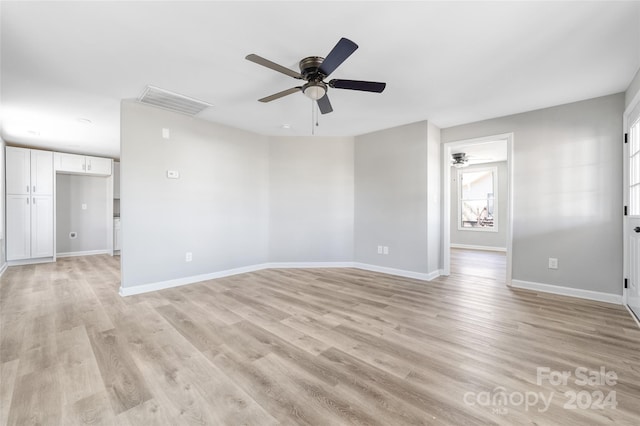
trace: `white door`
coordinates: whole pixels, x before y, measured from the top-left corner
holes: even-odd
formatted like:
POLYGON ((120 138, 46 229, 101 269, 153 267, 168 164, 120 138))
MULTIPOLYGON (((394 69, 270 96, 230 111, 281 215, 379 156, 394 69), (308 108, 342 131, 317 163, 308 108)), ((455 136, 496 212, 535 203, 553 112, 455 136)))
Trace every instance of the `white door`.
POLYGON ((53 166, 53 152, 47 151, 31 150, 31 190, 33 195, 53 195, 53 181, 54 177, 53 166))
POLYGON ((625 253, 627 280, 626 300, 629 307, 640 320, 640 103, 626 119, 627 142, 625 152, 626 171, 625 176, 625 198, 627 202, 628 214, 625 218, 624 234, 625 242, 625 253))
POLYGON ((30 194, 30 150, 28 149, 11 147, 6 147, 6 194, 30 194))
POLYGON ((6 199, 6 214, 7 228, 6 232, 7 244, 7 261, 26 259, 31 258, 31 243, 30 232, 31 222, 30 218, 31 206, 31 199, 30 195, 25 195, 7 194, 6 199))
POLYGON ((31 210, 31 258, 52 257, 54 253, 53 245, 53 197, 46 195, 44 196, 33 196, 31 210))

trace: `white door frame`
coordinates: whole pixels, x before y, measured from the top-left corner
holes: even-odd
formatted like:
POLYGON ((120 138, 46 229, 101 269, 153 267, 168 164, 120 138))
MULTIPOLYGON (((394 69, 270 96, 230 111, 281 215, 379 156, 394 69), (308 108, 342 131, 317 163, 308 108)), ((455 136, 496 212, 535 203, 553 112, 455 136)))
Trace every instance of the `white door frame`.
MULTIPOLYGON (((629 226, 629 216, 623 216, 623 280, 629 277, 629 245, 627 236, 630 231, 629 226)), ((629 194, 627 189, 629 181, 629 145, 625 144, 623 148, 623 206, 629 206, 629 194)), ((640 92, 639 90, 623 113, 623 135, 628 132, 629 122, 630 117, 640 105, 640 92)), ((624 286, 624 281, 622 284, 622 301, 624 306, 628 309, 628 293, 624 286)), ((638 320, 632 312, 631 314, 638 323, 638 320)))
POLYGON ((513 207, 513 145, 514 137, 513 133, 507 133, 503 134, 495 135, 471 139, 448 142, 443 144, 442 162, 443 178, 443 188, 442 186, 443 200, 443 275, 447 276, 450 275, 450 257, 451 207, 451 157, 453 149, 460 146, 465 146, 477 144, 482 144, 499 140, 506 140, 507 150, 507 173, 508 179, 507 186, 506 251, 507 260, 506 281, 507 286, 511 286, 512 276, 512 261, 513 207))

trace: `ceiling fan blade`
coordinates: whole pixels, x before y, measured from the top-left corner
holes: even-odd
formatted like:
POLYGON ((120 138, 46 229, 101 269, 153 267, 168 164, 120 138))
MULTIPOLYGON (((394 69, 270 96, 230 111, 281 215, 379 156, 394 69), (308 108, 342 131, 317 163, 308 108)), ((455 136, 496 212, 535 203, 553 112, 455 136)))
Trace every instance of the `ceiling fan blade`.
POLYGON ((321 113, 325 114, 329 113, 333 111, 330 101, 327 94, 324 94, 326 95, 316 101, 318 102, 317 103, 321 113))
POLYGON ((326 76, 329 75, 351 55, 358 47, 358 45, 350 40, 345 38, 341 38, 324 60, 318 70, 326 76))
POLYGON ((303 79, 302 75, 299 73, 283 66, 266 59, 254 54, 249 54, 244 58, 250 61, 263 66, 297 79, 303 79))
POLYGON ((297 92, 301 90, 303 88, 301 87, 294 87, 274 94, 263 98, 259 99, 259 101, 264 103, 273 101, 280 98, 297 92))
POLYGON ((386 88, 386 83, 378 82, 365 81, 353 80, 344 80, 334 79, 329 82, 329 86, 333 88, 355 90, 380 93, 386 88))

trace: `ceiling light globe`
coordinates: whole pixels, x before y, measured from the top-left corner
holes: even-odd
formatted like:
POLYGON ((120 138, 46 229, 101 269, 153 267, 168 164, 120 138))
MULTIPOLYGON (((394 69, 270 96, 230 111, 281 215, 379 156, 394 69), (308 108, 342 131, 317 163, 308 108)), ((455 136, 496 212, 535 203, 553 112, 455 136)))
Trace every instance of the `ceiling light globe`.
POLYGON ((312 100, 316 100, 320 99, 325 96, 326 92, 326 85, 321 82, 311 82, 305 85, 303 89, 303 93, 312 100))

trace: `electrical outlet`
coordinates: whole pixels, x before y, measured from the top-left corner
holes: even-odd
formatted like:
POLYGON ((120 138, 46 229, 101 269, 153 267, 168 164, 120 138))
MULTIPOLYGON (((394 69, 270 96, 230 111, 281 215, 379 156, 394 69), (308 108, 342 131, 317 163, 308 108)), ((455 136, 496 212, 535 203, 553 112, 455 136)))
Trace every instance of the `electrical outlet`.
POLYGON ((82 205, 81 203, 81 209, 83 210, 87 210, 87 204, 83 203, 82 205))
POLYGON ((389 253, 389 248, 388 246, 384 246, 383 249, 383 253, 384 255, 388 255, 389 253))
POLYGON ((548 268, 551 269, 558 269, 558 259, 556 258, 549 258, 548 261, 548 268))
POLYGON ((379 245, 377 247, 377 252, 378 254, 382 254, 383 252, 383 246, 379 245))
POLYGON ((170 129, 168 128, 162 128, 162 137, 165 139, 170 139, 170 129))
POLYGON ((192 254, 191 252, 187 252, 185 256, 185 261, 187 262, 191 262, 192 260, 192 254))

